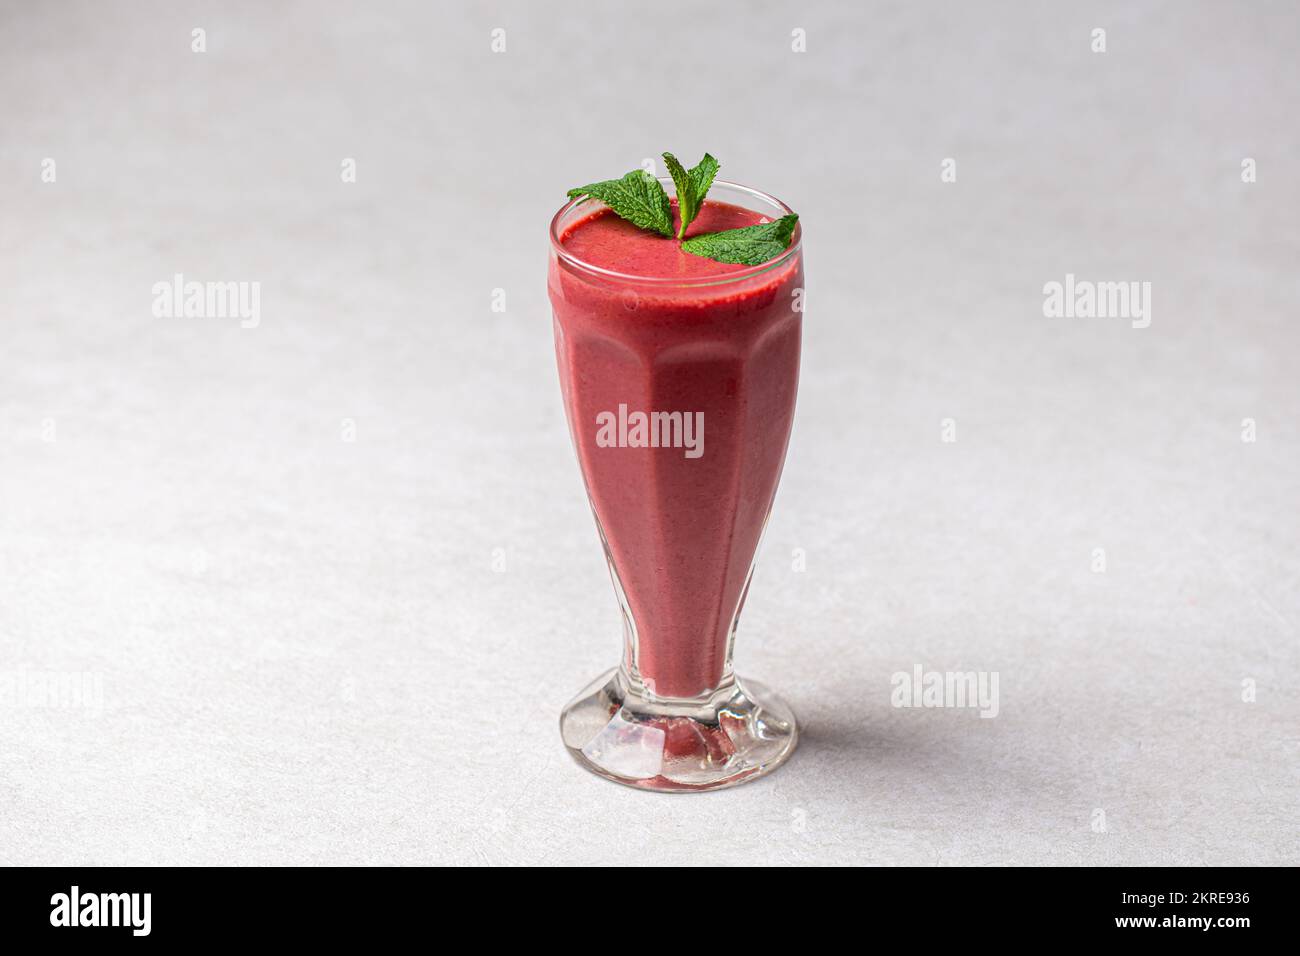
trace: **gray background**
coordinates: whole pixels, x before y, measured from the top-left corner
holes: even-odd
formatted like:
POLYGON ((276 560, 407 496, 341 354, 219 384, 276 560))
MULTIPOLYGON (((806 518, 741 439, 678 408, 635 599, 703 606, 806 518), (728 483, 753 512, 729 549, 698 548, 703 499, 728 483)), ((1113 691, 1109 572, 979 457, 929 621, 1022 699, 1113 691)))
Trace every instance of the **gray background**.
POLYGON ((0 861, 8 864, 426 862, 1251 864, 1297 862, 1300 450, 1297 11, 1295 4, 684 4, 323 4, 5 3, 0 21, 0 666, 0 861), (723 161, 723 176, 774 192, 803 214, 809 282, 802 392, 787 468, 738 642, 738 668, 778 686, 803 719, 802 748, 777 775, 736 790, 680 799, 627 791, 580 772, 561 749, 555 718, 568 697, 618 658, 618 617, 559 404, 545 287, 546 225, 568 186, 621 173, 667 148, 692 161, 707 148, 723 161), (1001 715, 890 707, 890 675, 914 667, 999 672, 1001 715), (262 283, 261 324, 152 316, 152 285, 174 275, 262 283), (1152 322, 1044 318, 1042 286, 1065 277, 1152 282, 1152 322), (103 693, 88 706, 49 706, 22 681, 44 673, 92 673, 103 693), (1107 29, 1107 53, 1090 52, 1092 27, 1107 29), (207 29, 207 53, 191 53, 191 28, 207 29), (1241 182, 1242 157, 1258 161, 1258 183, 1241 182), (939 181, 944 157, 958 160, 958 182, 939 181), (356 158, 358 182, 340 182, 342 158, 356 158), (507 30, 506 53, 489 51, 492 28, 507 30), (807 30, 807 53, 791 52, 792 29, 807 30), (57 182, 40 182, 45 157, 57 160, 57 182), (957 442, 940 442, 942 419, 956 421, 957 442), (1258 441, 1242 442, 1242 419, 1256 419, 1258 441))

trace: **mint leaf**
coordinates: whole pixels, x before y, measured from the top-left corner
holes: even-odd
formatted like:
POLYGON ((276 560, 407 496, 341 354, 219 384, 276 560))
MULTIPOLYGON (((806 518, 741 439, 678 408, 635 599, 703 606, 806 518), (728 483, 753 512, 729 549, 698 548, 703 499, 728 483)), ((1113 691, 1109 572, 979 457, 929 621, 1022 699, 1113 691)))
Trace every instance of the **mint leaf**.
POLYGON ((590 196, 606 204, 619 216, 641 228, 657 232, 666 237, 672 237, 672 216, 669 198, 656 177, 641 168, 628 173, 621 179, 604 181, 569 190, 567 194, 571 199, 585 195, 590 196))
POLYGON ((749 265, 759 265, 779 255, 788 248, 798 218, 797 214, 790 214, 771 222, 692 237, 682 242, 681 248, 688 253, 726 263, 749 265))
POLYGON ((698 165, 687 172, 673 154, 664 152, 663 156, 676 188, 681 223, 677 233, 677 238, 682 239, 686 229, 698 213, 719 168, 719 162, 707 152, 698 165))

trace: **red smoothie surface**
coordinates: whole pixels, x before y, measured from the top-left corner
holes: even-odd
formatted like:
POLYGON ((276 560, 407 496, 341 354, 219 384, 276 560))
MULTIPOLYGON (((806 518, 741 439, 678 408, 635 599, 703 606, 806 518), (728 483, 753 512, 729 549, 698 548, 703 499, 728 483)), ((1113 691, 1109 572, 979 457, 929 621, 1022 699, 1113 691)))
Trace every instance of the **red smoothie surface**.
MULTIPOLYGON (((801 317, 795 293, 804 284, 801 253, 750 276, 752 267, 720 263, 681 251, 679 242, 637 228, 601 206, 565 225, 558 238, 565 252, 588 265, 636 277, 681 279, 684 285, 601 277, 552 253, 549 280, 563 399, 578 458, 612 571, 630 609, 626 666, 662 697, 694 697, 715 689, 728 677, 729 643, 744 600, 753 558, 778 485, 793 419, 800 353, 801 317), (702 455, 688 458, 683 447, 603 447, 597 440, 601 413, 618 414, 621 404, 630 412, 703 414, 702 455)), ((724 203, 706 201, 687 236, 769 221, 762 214, 724 203)))
MULTIPOLYGON (((619 217, 606 207, 593 216, 575 221, 560 237, 566 252, 587 263, 626 274, 648 277, 694 279, 744 272, 752 267, 720 262, 683 252, 677 241, 663 239, 619 217)), ((751 210, 724 203, 706 201, 686 232, 685 238, 767 222, 769 218, 751 210)), ((679 220, 674 201, 674 236, 679 220)))

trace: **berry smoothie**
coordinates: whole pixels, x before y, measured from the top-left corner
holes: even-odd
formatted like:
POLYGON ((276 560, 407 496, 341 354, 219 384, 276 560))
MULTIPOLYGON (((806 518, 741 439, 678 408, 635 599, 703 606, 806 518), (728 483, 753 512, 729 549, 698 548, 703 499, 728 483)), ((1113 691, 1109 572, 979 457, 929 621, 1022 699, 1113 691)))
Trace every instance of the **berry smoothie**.
MULTIPOLYGON (((698 698, 730 681, 730 647, 757 548, 779 482, 794 413, 800 355, 802 262, 797 233, 788 253, 758 267, 722 263, 683 252, 678 242, 632 226, 598 203, 588 201, 558 220, 548 279, 563 400, 585 483, 625 615, 625 671, 658 698, 698 698)), ((762 213, 707 199, 686 237, 770 221, 762 213)))

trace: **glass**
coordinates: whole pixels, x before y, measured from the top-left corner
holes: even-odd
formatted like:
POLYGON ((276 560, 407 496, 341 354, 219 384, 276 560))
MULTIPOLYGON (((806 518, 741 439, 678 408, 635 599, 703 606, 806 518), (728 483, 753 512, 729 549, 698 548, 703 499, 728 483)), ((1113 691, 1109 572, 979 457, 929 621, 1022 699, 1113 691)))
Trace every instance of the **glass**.
MULTIPOLYGON (((560 242, 569 226, 602 207, 594 200, 577 200, 562 207, 552 222, 548 281, 561 386, 570 430, 622 615, 625 648, 620 666, 596 680, 565 708, 560 718, 563 741, 577 762, 600 776, 640 788, 668 792, 718 789, 760 776, 788 759, 798 740, 794 715, 784 701, 758 683, 732 673, 733 640, 786 454, 797 390, 804 278, 800 228, 784 254, 759 266, 702 278, 634 276, 580 261, 560 242)), ((791 212, 781 201, 740 185, 715 181, 708 198, 777 218, 791 212)))

